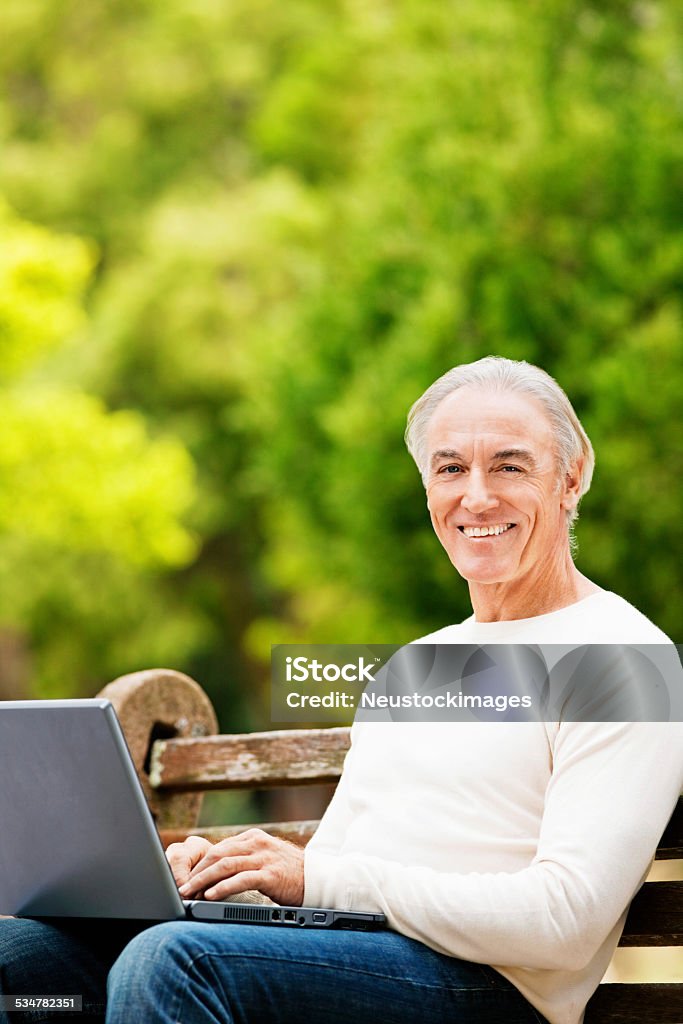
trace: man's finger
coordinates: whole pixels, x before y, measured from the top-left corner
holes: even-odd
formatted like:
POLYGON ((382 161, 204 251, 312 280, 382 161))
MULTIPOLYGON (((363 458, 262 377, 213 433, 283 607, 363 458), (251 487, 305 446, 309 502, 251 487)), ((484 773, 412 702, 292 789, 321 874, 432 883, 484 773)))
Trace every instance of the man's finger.
POLYGON ((250 831, 222 840, 202 851, 203 855, 194 862, 192 875, 197 873, 227 857, 238 856, 244 856, 247 852, 251 853, 254 845, 254 840, 260 838, 250 835, 250 831))
POLYGON ((166 851, 166 857, 171 868, 175 880, 178 885, 183 884, 189 876, 191 868, 191 863, 189 851, 185 849, 183 844, 176 843, 168 847, 166 851))
POLYGON ((208 841, 200 837, 190 836, 182 843, 172 843, 166 850, 166 856, 177 884, 182 885, 187 881, 194 865, 200 860, 207 851, 208 841))
POLYGON ((195 869, 190 875, 189 879, 180 887, 180 892, 183 897, 189 896, 200 890, 205 890, 224 879, 230 878, 238 873, 255 869, 254 857, 249 856, 243 857, 224 857, 200 870, 195 869))
POLYGON ((259 890, 259 886, 263 880, 262 872, 258 870, 253 870, 242 872, 219 882, 205 891, 204 895, 207 900, 219 900, 251 890, 259 890))

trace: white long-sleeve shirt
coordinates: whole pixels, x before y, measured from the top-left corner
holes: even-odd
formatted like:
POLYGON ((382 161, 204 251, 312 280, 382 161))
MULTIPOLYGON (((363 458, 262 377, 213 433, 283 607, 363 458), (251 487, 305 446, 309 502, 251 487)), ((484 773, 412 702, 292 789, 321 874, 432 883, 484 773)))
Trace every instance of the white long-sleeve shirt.
MULTIPOLYGON (((580 1024, 586 1003, 607 968, 623 928, 627 906, 646 876, 657 844, 683 786, 683 723, 356 722, 340 785, 305 853, 305 904, 385 913, 390 927, 442 953, 496 967, 553 1024, 580 1024)), ((560 611, 523 620, 479 624, 472 618, 421 639, 423 643, 468 643, 576 644, 591 643, 670 644, 668 638, 628 602, 602 590, 560 611)))

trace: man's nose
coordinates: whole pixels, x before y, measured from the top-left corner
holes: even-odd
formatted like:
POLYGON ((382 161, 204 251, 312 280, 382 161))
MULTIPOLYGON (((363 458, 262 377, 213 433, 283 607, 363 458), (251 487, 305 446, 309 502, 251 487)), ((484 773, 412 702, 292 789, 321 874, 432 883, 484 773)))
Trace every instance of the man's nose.
POLYGON ((474 514, 480 514, 493 508, 498 504, 498 499, 491 487, 486 473, 478 470, 471 470, 466 479, 466 485, 461 500, 461 505, 468 511, 474 514))

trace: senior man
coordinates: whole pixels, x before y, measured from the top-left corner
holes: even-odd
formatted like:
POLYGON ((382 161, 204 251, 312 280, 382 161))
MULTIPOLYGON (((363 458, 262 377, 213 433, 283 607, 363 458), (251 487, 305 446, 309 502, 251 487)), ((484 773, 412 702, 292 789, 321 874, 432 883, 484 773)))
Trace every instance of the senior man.
MULTIPOLYGON (((642 881, 683 783, 683 726, 679 723, 356 723, 340 784, 314 838, 304 851, 254 829, 213 846, 196 836, 169 848, 168 856, 183 895, 220 899, 253 888, 280 902, 385 912, 392 930, 376 934, 320 932, 174 922, 150 927, 128 942, 109 974, 107 1022, 278 1022, 379 1020, 399 1023, 424 1018, 456 1024, 577 1024, 616 947, 628 904, 642 881)), ((432 524, 453 565, 468 583, 474 615, 418 641, 431 643, 670 644, 668 638, 632 605, 580 574, 572 559, 572 525, 594 469, 592 446, 562 389, 544 371, 525 363, 492 357, 452 369, 432 385, 411 409, 406 441, 423 477, 432 524)), ((112 951, 92 953, 85 940, 34 922, 4 922, 5 937, 43 943, 47 958, 60 956, 65 988, 87 956, 93 1012, 112 951)), ((5 991, 18 991, 18 956, 10 966, 0 927, 0 979, 6 970, 5 991)))

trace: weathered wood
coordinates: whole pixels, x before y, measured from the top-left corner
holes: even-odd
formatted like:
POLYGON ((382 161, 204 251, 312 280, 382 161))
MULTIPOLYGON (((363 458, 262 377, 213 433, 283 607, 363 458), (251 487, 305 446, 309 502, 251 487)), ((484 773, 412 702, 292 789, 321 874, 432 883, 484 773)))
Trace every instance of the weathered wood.
POLYGON ((585 1017, 585 1024, 681 1024, 683 1020, 683 984, 644 984, 601 984, 588 1004, 585 1017))
POLYGON ((200 740, 177 739, 156 741, 152 753, 150 783, 154 788, 169 791, 190 791, 253 787, 265 788, 286 785, 335 782, 339 779, 350 740, 347 726, 319 729, 295 729, 239 735, 219 735, 200 740))
POLYGON ((626 946, 683 946, 683 881, 673 882, 651 882, 644 885, 631 903, 627 920, 620 944, 626 946))
POLYGON ((214 843, 252 828, 259 828, 276 837, 287 839, 299 846, 305 846, 313 835, 319 823, 317 819, 300 821, 224 826, 213 826, 191 829, 166 828, 159 831, 164 848, 173 842, 182 842, 190 835, 199 835, 214 843))
MULTIPOLYGON (((247 734, 211 735, 204 739, 179 739, 159 740, 154 744, 151 761, 151 784, 157 790, 183 792, 301 784, 337 781, 341 773, 344 757, 349 745, 349 728, 285 730, 247 734)), ((683 858, 683 796, 679 801, 656 852, 657 860, 683 858)))
POLYGON ((679 799, 671 819, 660 841, 658 848, 657 859, 674 859, 683 858, 683 796, 679 799))
POLYGON ((201 793, 159 793, 149 783, 151 748, 161 737, 198 737, 217 732, 217 721, 211 702, 199 685, 186 675, 167 669, 153 669, 123 676, 104 687, 98 696, 109 699, 114 706, 145 794, 159 827, 175 825, 190 827, 196 823, 202 800, 201 793))

